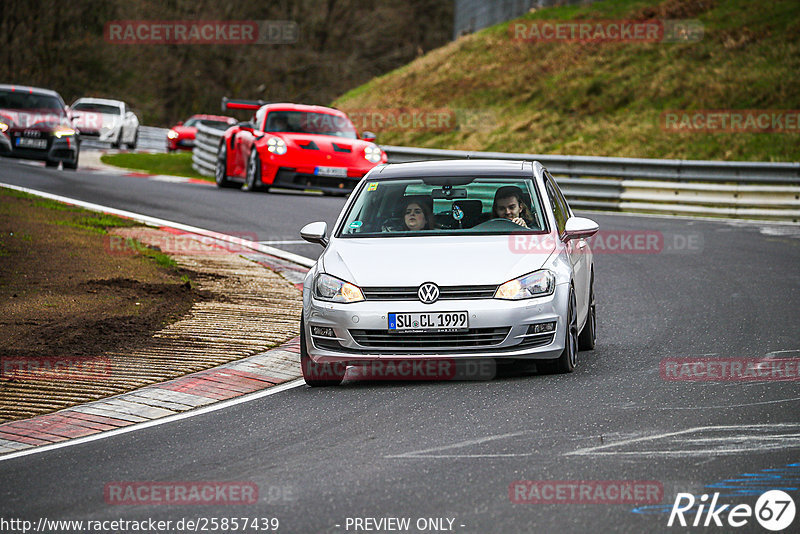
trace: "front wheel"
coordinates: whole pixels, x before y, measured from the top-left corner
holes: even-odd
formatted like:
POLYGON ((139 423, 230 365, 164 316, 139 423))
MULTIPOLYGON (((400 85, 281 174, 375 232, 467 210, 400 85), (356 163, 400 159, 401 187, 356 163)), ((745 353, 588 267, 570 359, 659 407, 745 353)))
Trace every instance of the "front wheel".
POLYGON ((589 289, 589 300, 588 313, 585 325, 579 335, 578 340, 578 345, 580 350, 592 350, 595 348, 596 340, 596 311, 595 298, 593 286, 593 280, 594 276, 592 271, 589 289))
POLYGON ((245 182, 243 190, 251 192, 269 190, 263 184, 261 180, 262 172, 262 168, 260 158, 257 149, 253 146, 248 162, 245 182))
POLYGON ((308 386, 315 387, 336 386, 340 384, 344 378, 346 371, 346 365, 340 362, 334 363, 317 363, 312 360, 307 352, 304 320, 301 317, 300 330, 300 360, 303 377, 308 386))
POLYGON ((215 181, 217 186, 221 188, 227 188, 236 187, 237 184, 233 183, 227 176, 227 151, 225 141, 223 140, 219 147, 215 169, 215 181))
POLYGON ((565 337, 565 346, 559 358, 541 364, 539 368, 546 372, 560 374, 573 372, 577 364, 578 340, 577 315, 576 312, 576 299, 574 290, 571 286, 570 291, 566 324, 567 324, 567 329, 565 337))
POLYGON ((132 142, 127 144, 128 149, 132 150, 136 149, 138 142, 138 136, 139 132, 137 128, 133 139, 132 142))

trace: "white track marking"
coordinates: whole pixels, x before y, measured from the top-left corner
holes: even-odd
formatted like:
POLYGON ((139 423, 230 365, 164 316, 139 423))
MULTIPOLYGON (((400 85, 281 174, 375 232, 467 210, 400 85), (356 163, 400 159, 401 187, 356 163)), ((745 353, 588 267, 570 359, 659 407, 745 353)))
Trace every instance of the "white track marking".
POLYGON ((427 454, 455 448, 465 447, 483 443, 522 435, 528 433, 528 431, 497 435, 463 441, 458 443, 394 455, 388 455, 383 457, 388 458, 421 458, 444 457, 488 457, 499 456, 503 457, 508 456, 526 456, 530 453, 518 454, 492 454, 470 455, 433 455, 427 454))
POLYGON ((238 237, 229 235, 150 216, 91 203, 10 184, 0 183, 0 187, 4 187, 23 192, 96 211, 124 217, 153 226, 165 226, 180 230, 210 237, 235 244, 284 259, 311 268, 317 261, 302 256, 238 237))
POLYGON ((772 430, 800 430, 800 424, 790 423, 781 424, 726 425, 695 427, 679 431, 634 438, 604 445, 585 448, 563 454, 564 456, 599 455, 638 456, 677 456, 731 454, 736 454, 744 452, 767 452, 773 450, 783 450, 800 446, 800 432, 782 435, 760 435, 746 434, 745 431, 772 430), (606 450, 612 448, 617 448, 637 443, 650 442, 661 439, 687 435, 692 433, 706 431, 727 431, 735 431, 731 435, 714 438, 689 438, 682 442, 687 444, 699 441, 708 442, 712 440, 721 444, 729 443, 733 446, 727 448, 693 449, 687 448, 679 449, 669 444, 662 445, 656 450, 624 451, 606 450), (673 450, 662 450, 670 447, 673 450), (742 444, 736 448, 735 444, 742 444))
POLYGON ((256 392, 185 412, 112 430, 49 445, 39 446, 0 456, 0 462, 20 457, 49 451, 115 436, 152 427, 161 425, 220 410, 240 404, 252 401, 290 389, 305 385, 303 378, 299 378, 294 380, 256 392))

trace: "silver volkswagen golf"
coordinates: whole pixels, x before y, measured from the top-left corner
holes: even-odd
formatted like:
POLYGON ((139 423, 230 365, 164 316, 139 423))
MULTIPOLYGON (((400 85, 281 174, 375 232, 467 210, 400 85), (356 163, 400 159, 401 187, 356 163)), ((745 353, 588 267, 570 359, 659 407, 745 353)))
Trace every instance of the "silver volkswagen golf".
POLYGON ((599 230, 596 222, 574 216, 556 182, 540 163, 486 160, 420 162, 383 165, 371 170, 359 183, 340 214, 329 238, 326 222, 309 223, 300 231, 303 238, 326 248, 304 280, 301 328, 301 362, 305 380, 310 386, 337 385, 343 380, 346 370, 404 363, 412 369, 450 369, 439 362, 535 363, 538 370, 563 373, 575 370, 578 349, 593 349, 595 341, 594 265, 587 239, 599 230))

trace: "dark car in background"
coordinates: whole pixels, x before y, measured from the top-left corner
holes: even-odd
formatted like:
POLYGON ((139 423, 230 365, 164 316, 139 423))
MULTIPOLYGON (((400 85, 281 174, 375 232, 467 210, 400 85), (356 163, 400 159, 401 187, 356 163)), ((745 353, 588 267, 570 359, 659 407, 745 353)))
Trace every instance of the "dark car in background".
POLYGON ((62 162, 65 169, 76 169, 79 161, 80 139, 79 132, 74 126, 63 100, 57 92, 41 88, 13 85, 0 85, 0 155, 44 161, 48 167, 56 167, 62 162))
POLYGON ((233 117, 214 115, 196 114, 189 118, 185 122, 181 121, 171 128, 167 134, 167 150, 171 152, 177 150, 191 150, 194 146, 197 130, 197 126, 201 125, 222 130, 226 130, 231 126, 235 125, 237 121, 233 117))

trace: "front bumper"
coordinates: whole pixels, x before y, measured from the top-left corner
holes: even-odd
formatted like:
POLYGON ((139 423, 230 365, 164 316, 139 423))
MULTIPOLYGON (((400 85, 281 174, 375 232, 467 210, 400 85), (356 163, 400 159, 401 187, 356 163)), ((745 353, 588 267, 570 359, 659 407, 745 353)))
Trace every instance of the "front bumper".
POLYGON ((311 360, 320 363, 344 362, 354 364, 379 360, 458 359, 495 358, 499 360, 536 359, 553 359, 559 357, 564 348, 569 290, 569 284, 557 285, 553 295, 516 302, 490 299, 441 300, 433 305, 425 305, 418 301, 367 301, 351 304, 337 304, 310 298, 310 305, 304 306, 306 348, 311 360), (393 333, 389 338, 387 313, 440 312, 468 311, 470 331, 459 334, 407 334, 393 333), (530 324, 556 322, 555 332, 528 336, 530 324), (316 326, 333 328, 335 338, 313 335, 311 329, 316 326), (408 343, 404 342, 402 336, 407 336, 408 343))
POLYGON ((45 148, 22 148, 17 145, 16 139, 20 136, 13 134, 9 136, 5 134, 0 134, 0 154, 6 156, 18 158, 43 161, 64 162, 72 162, 76 160, 78 156, 80 140, 78 136, 67 136, 60 138, 51 135, 46 137, 47 144, 45 148))

